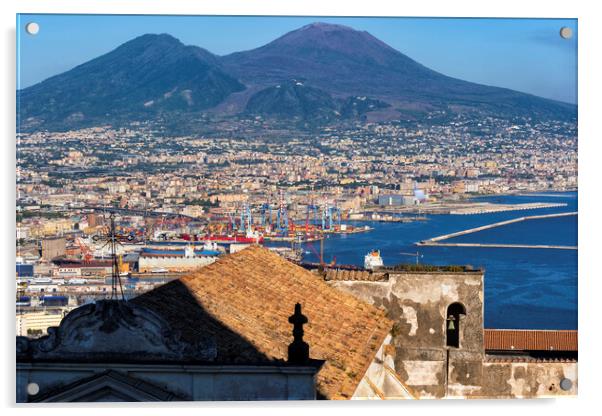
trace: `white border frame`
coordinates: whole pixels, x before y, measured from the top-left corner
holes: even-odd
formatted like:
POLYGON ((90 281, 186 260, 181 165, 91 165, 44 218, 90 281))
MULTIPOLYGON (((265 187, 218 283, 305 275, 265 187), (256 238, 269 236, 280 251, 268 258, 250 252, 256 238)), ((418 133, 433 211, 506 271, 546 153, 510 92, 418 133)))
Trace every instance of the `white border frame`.
MULTIPOLYGON (((243 412, 252 414, 301 414, 332 411, 363 415, 368 411, 380 410, 387 413, 417 413, 438 414, 449 411, 481 415, 485 412, 492 415, 525 410, 550 414, 577 414, 594 406, 600 378, 600 359, 596 353, 600 345, 600 311, 597 307, 601 276, 596 271, 597 242, 594 238, 601 233, 598 207, 602 200, 597 182, 601 135, 597 128, 599 101, 602 96, 600 81, 602 70, 598 40, 602 38, 600 16, 593 1, 562 1, 528 2, 524 0, 500 0, 496 2, 469 0, 384 1, 322 0, 289 1, 279 0, 223 0, 219 1, 189 0, 22 0, 2 2, 3 49, 0 110, 3 152, 2 181, 4 234, 2 256, 3 273, 2 278, 5 300, 12 299, 15 250, 14 244, 15 158, 15 13, 157 14, 240 15, 364 16, 499 17, 578 18, 579 32, 579 181, 579 277, 579 327, 580 335, 579 395, 578 399, 513 401, 436 401, 413 403, 392 402, 382 403, 367 402, 271 403, 198 403, 177 405, 179 411, 222 413, 243 412)), ((2 333, 5 363, 0 391, 3 405, 13 407, 12 411, 29 412, 39 410, 32 407, 14 409, 14 332, 14 312, 12 302, 2 302, 5 317, 2 333)), ((142 411, 146 414, 164 414, 169 405, 139 406, 106 404, 102 406, 46 406, 40 410, 49 415, 69 413, 106 413, 110 407, 119 412, 142 411)))

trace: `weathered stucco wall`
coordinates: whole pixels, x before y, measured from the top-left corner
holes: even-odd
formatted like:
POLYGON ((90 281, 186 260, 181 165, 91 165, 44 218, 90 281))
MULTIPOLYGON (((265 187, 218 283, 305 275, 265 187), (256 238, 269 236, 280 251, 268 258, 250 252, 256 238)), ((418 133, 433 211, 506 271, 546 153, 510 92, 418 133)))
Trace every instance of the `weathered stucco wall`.
POLYGON ((354 295, 376 306, 383 307, 387 310, 388 316, 396 322, 392 333, 395 350, 395 369, 400 379, 421 398, 446 396, 447 370, 453 368, 454 383, 460 384, 470 391, 474 390, 473 386, 480 386, 482 377, 483 347, 483 273, 469 272, 467 273, 390 273, 388 281, 382 282, 354 281, 329 281, 331 285, 354 295), (466 310, 466 315, 460 318, 460 348, 446 348, 446 339, 447 307, 454 302, 461 302, 466 310))
POLYGON ((492 362, 486 360, 484 349, 483 312, 483 274, 474 272, 462 273, 390 273, 388 281, 356 281, 334 280, 327 282, 335 287, 350 293, 369 303, 386 309, 389 317, 396 322, 392 332, 391 345, 395 348, 394 369, 399 379, 412 395, 421 398, 461 397, 472 398, 514 398, 549 397, 561 395, 577 395, 577 362, 516 362, 511 359, 492 362), (466 315, 460 317, 460 348, 446 347, 447 307, 454 302, 460 302, 466 308, 466 315), (570 380, 570 389, 562 390, 559 383, 564 379, 570 380))
POLYGON ((394 360, 395 356, 395 349, 392 343, 393 337, 389 334, 382 344, 353 395, 351 400, 370 400, 393 399, 413 399, 415 398, 399 378, 396 373, 394 360))
POLYGON ((576 396, 578 387, 577 362, 542 362, 520 363, 515 362, 489 363, 485 362, 483 367, 484 373, 482 389, 474 393, 477 397, 519 398, 550 397, 565 396, 576 396), (564 378, 570 380, 570 387, 567 391, 561 388, 561 382, 564 378))

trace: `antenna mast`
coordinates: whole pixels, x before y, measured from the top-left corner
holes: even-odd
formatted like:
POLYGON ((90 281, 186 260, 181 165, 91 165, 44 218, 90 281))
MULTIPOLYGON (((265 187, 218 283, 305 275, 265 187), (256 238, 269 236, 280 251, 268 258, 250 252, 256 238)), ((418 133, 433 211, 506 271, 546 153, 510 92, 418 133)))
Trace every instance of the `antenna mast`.
POLYGON ((111 295, 111 299, 118 299, 118 288, 121 295, 121 299, 125 300, 122 284, 120 276, 120 270, 119 263, 117 255, 117 244, 120 244, 118 240, 118 236, 116 233, 115 221, 115 217, 114 213, 110 213, 110 228, 109 233, 107 236, 107 243, 110 247, 112 262, 112 277, 111 282, 112 286, 111 295))

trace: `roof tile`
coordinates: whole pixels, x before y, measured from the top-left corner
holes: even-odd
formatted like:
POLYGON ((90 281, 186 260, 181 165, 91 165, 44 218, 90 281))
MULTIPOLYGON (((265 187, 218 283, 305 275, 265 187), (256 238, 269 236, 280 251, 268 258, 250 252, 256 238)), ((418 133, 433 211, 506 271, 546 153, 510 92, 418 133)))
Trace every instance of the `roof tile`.
POLYGON ((209 334, 217 338, 218 356, 221 361, 268 360, 287 360, 288 345, 292 342, 292 325, 287 321, 298 301, 309 321, 305 328, 305 341, 309 344, 311 358, 326 361, 317 375, 317 386, 321 394, 330 399, 346 399, 352 395, 393 324, 385 315, 384 311, 368 304, 348 294, 331 287, 320 277, 259 246, 253 246, 224 257, 182 278, 164 285, 133 299, 151 308, 168 319, 175 329, 181 331, 182 337, 192 341, 209 334))
POLYGON ((547 351, 577 351, 578 343, 578 332, 575 330, 520 330, 498 329, 485 329, 484 338, 485 350, 547 351))

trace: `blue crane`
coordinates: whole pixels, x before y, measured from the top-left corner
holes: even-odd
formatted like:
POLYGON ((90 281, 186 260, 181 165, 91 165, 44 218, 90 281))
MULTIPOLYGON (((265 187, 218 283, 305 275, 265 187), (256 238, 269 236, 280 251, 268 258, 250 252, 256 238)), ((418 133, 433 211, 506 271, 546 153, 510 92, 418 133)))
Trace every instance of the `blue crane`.
POLYGON ((307 205, 306 224, 306 233, 307 231, 308 233, 309 229, 310 220, 313 213, 313 220, 312 224, 317 228, 319 221, 319 213, 318 215, 319 208, 317 205, 309 204, 307 205))
POLYGON ((270 204, 268 203, 263 203, 261 207, 261 224, 264 228, 265 227, 269 224, 271 225, 273 221, 272 216, 272 208, 270 204))
POLYGON ((281 206, 277 214, 277 227, 279 231, 283 234, 288 232, 289 226, 288 214, 286 208, 283 206, 281 206))
POLYGON ((252 228, 253 221, 251 212, 250 207, 248 204, 244 204, 241 211, 240 227, 242 232, 249 232, 253 229, 252 228))
POLYGON ((341 219, 341 213, 338 207, 329 206, 325 206, 322 212, 322 230, 333 230, 333 221, 340 227, 341 219))

